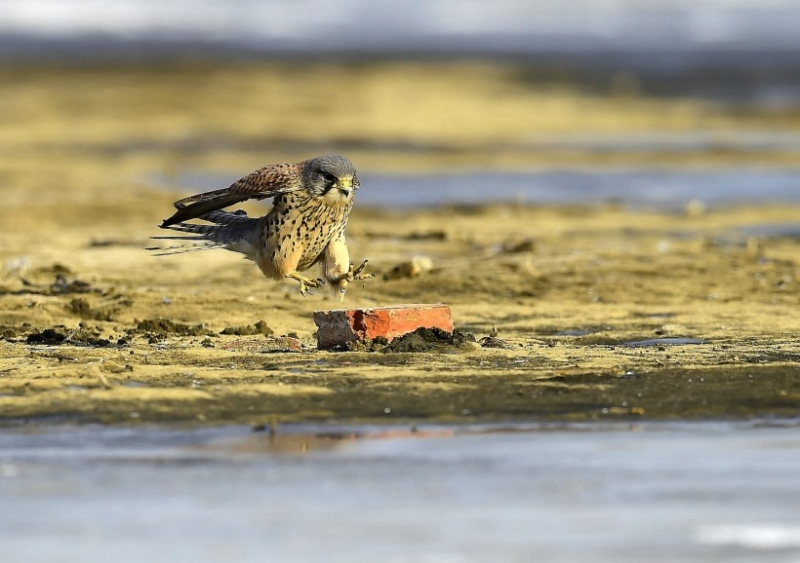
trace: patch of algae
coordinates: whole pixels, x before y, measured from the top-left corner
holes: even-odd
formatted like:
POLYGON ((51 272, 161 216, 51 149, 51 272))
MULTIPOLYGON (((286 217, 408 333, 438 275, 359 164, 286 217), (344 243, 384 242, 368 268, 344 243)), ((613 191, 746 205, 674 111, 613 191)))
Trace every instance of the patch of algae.
POLYGON ((334 148, 372 170, 420 170, 452 166, 615 165, 798 163, 798 154, 590 154, 556 150, 542 155, 525 144, 531 135, 609 131, 714 129, 798 127, 796 115, 739 114, 693 100, 618 99, 522 84, 504 67, 382 64, 373 67, 303 66, 274 64, 207 68, 15 69, 0 76, 4 120, 0 132, 0 187, 5 202, 0 247, 0 420, 61 420, 114 423, 265 423, 272 420, 441 420, 531 418, 576 420, 708 417, 795 416, 799 413, 800 319, 800 241, 792 235, 756 236, 747 227, 796 223, 800 208, 787 205, 743 206, 683 213, 628 209, 621 205, 557 206, 494 205, 405 211, 355 208, 347 237, 354 259, 368 258, 376 278, 349 286, 345 306, 362 307, 425 302, 450 304, 458 329, 476 340, 453 355, 445 343, 431 351, 316 351, 312 311, 340 307, 337 298, 324 291, 303 299, 293 283, 273 283, 236 255, 217 250, 156 258, 144 250, 178 195, 145 187, 144 178, 185 168, 249 171, 266 163, 302 158, 334 148), (431 266, 410 277, 383 275, 420 256, 431 266), (700 343, 676 346, 671 338, 700 343))

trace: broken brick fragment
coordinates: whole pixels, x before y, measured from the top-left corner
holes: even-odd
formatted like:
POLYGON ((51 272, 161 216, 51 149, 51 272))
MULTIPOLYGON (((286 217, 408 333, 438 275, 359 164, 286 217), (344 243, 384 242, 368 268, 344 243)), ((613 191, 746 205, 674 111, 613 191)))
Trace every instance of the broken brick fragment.
POLYGON ((414 304, 364 309, 348 309, 314 312, 314 321, 318 328, 318 348, 323 349, 339 347, 353 341, 370 340, 381 337, 389 341, 420 328, 437 328, 449 332, 453 332, 452 314, 449 306, 438 304, 414 304))

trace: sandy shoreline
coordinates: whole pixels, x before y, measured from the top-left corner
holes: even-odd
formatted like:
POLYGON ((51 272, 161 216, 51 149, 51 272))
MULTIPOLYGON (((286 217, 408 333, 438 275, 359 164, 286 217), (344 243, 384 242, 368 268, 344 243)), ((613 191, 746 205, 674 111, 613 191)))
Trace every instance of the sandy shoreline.
MULTIPOLYGON (((436 109, 431 99, 453 92, 452 82, 469 75, 476 84, 505 84, 498 69, 412 70, 399 78, 389 65, 373 73, 329 68, 322 80, 356 79, 361 98, 399 104, 405 94, 394 85, 432 72, 430 105, 390 126, 370 119, 390 111, 379 104, 356 119, 358 104, 345 97, 315 110, 311 94, 298 96, 293 106, 264 113, 255 94, 288 87, 268 80, 273 69, 225 69, 213 75, 139 71, 21 75, 0 85, 16 120, 0 129, 0 168, 5 214, 0 256, 0 419, 123 423, 162 422, 267 424, 292 420, 492 420, 510 418, 558 419, 796 416, 800 395, 793 383, 798 374, 800 275, 797 238, 747 235, 743 227, 797 222, 799 207, 772 205, 658 212, 613 205, 544 207, 509 205, 408 210, 355 208, 348 233, 353 259, 368 258, 377 278, 350 288, 345 305, 364 307, 413 302, 448 303, 458 328, 480 339, 496 333, 495 347, 414 354, 316 351, 312 311, 339 307, 326 293, 302 299, 295 285, 266 281, 253 265, 224 250, 157 258, 144 250, 178 195, 151 188, 143 180, 149 171, 191 166, 247 172, 266 163, 311 156, 284 151, 208 150, 188 153, 164 140, 200 136, 253 140, 265 131, 285 140, 289 134, 332 145, 355 134, 378 141, 385 135, 455 146, 451 155, 403 155, 357 148, 348 157, 372 169, 397 170, 463 163, 476 156, 487 143, 519 138, 527 130, 577 129, 581 116, 590 115, 589 129, 644 127, 764 127, 779 117, 706 112, 701 102, 653 100, 601 101, 544 91, 537 97, 511 86, 502 90, 508 104, 489 129, 478 120, 413 129, 408 121, 424 122, 436 109), (418 255, 430 259, 434 268, 415 277, 383 278, 418 255), (675 347, 668 341, 642 347, 625 344, 661 338, 690 338, 703 342, 675 347), (244 100, 221 97, 238 80, 253 83, 244 100), (513 119, 538 103, 548 110, 519 128, 513 119), (205 103, 185 98, 193 86, 204 85, 205 103), (235 334, 237 327, 253 327, 250 335, 235 334), (322 132, 312 122, 327 115, 322 132), (141 149, 156 138, 155 149, 141 149)), ((482 166, 531 162, 531 151, 514 147, 476 160, 482 166)), ((798 163, 798 154, 752 154, 753 163, 798 163)), ((482 110, 477 98, 456 103, 448 120, 482 110)), ((742 162, 742 155, 707 154, 694 157, 703 163, 742 162)), ((553 162, 591 163, 601 156, 561 154, 553 162)), ((314 76, 288 72, 290 85, 310 81, 314 76)), ((650 154, 651 163, 670 159, 650 154)), ((624 154, 604 159, 610 166, 624 154)))
POLYGON ((1 249, 6 270, 2 285, 0 409, 5 419, 55 416, 77 421, 240 422, 263 424, 265 420, 375 419, 550 418, 733 416, 795 413, 799 396, 791 383, 798 371, 800 321, 790 312, 797 305, 800 272, 792 259, 797 240, 736 238, 736 228, 754 221, 788 222, 799 210, 784 207, 734 208, 709 212, 700 217, 634 212, 612 206, 559 208, 501 206, 484 208, 394 212, 359 210, 352 219, 350 238, 354 256, 367 258, 378 277, 350 289, 345 305, 365 307, 412 302, 444 302, 452 306, 457 328, 480 339, 497 334, 484 348, 442 350, 438 353, 322 352, 315 349, 312 311, 340 306, 325 292, 303 299, 293 284, 266 281, 253 265, 221 250, 157 258, 143 249, 153 225, 140 224, 130 239, 90 225, 61 233, 19 233, 1 249), (385 280, 384 276, 415 255, 429 257, 435 268, 416 277, 385 280), (667 339, 644 347, 630 344, 654 339, 667 339), (701 341, 674 347, 674 338, 701 341), (28 248, 24 259, 13 251, 28 248))

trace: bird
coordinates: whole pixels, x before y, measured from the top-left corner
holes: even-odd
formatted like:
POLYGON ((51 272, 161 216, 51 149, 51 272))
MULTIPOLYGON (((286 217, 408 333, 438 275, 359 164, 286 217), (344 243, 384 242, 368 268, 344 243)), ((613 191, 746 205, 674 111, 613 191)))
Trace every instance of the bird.
POLYGON ((247 175, 225 188, 191 196, 175 202, 176 213, 163 221, 159 227, 189 234, 151 237, 155 239, 189 241, 179 245, 165 248, 153 247, 161 255, 222 247, 243 254, 246 259, 253 260, 266 277, 277 280, 290 279, 299 282, 301 295, 310 295, 309 289, 323 287, 327 281, 343 300, 348 284, 354 281, 370 278, 374 275, 363 273, 368 261, 364 260, 358 268, 353 268, 345 238, 345 231, 356 193, 360 186, 355 167, 350 160, 342 156, 321 156, 297 163, 270 164, 247 175), (272 209, 263 217, 249 217, 244 210, 228 211, 223 209, 250 199, 259 200, 272 199, 272 209), (323 277, 312 279, 301 274, 316 264, 320 264, 323 277), (203 220, 209 224, 188 223, 193 219, 203 220))

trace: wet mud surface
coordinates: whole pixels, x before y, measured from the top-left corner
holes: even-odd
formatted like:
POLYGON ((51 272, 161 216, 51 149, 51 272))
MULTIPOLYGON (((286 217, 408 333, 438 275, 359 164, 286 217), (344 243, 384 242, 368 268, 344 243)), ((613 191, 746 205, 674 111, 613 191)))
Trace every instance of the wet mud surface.
MULTIPOLYGON (((123 81, 115 70, 59 74, 58 90, 49 74, 24 73, 0 84, 16 120, 0 130, 0 189, 5 197, 0 268, 0 420, 10 424, 23 420, 129 423, 168 422, 194 424, 337 420, 348 421, 557 419, 576 420, 796 416, 800 410, 800 315, 800 242, 795 231, 768 227, 797 224, 800 208, 777 204, 712 208, 688 201, 685 209, 663 211, 627 207, 621 204, 541 206, 506 203, 397 210, 355 206, 347 239, 355 262, 367 258, 375 278, 350 286, 344 306, 369 307, 413 303, 450 304, 458 332, 455 338, 427 333, 347 351, 317 351, 312 312, 341 306, 326 289, 302 298, 295 283, 272 283, 236 254, 218 250, 157 257, 145 250, 174 201, 187 192, 177 185, 173 193, 147 184, 147 174, 194 166, 248 172, 266 163, 309 157, 307 147, 260 150, 251 118, 264 112, 253 98, 234 106, 221 95, 235 77, 266 89, 276 69, 243 69, 207 75, 193 71, 160 90, 133 71, 123 81), (216 96, 203 131, 193 129, 198 101, 181 102, 196 81, 216 96), (221 140, 220 150, 186 148, 193 135, 221 140), (135 94, 142 98, 136 114, 115 113, 108 99, 125 106, 135 94)), ((449 151, 394 154, 354 146, 353 161, 375 167, 429 169, 434 155, 450 164, 468 162, 488 143, 516 135, 517 115, 527 115, 525 103, 559 105, 570 119, 525 125, 544 130, 575 127, 587 113, 577 94, 525 93, 509 86, 509 126, 501 115, 490 132, 481 123, 462 122, 459 130, 438 129, 449 151)), ((674 129, 707 119, 709 127, 727 126, 737 117, 691 105, 661 111, 653 100, 585 101, 595 117, 612 115, 625 127, 628 115, 674 129)), ((312 100, 287 94, 297 111, 271 111, 274 131, 304 131, 296 127, 314 119, 312 100)), ((372 74, 340 70, 368 93, 392 70, 384 67, 372 74)), ((514 147, 478 162, 501 165, 527 161, 529 152, 514 147)), ((744 124, 762 127, 776 117, 745 114, 744 124)), ((797 154, 760 155, 758 161, 796 162, 797 154)), ((348 128, 331 125, 326 138, 347 138, 348 128)), ((572 164, 584 157, 566 153, 548 156, 572 164)), ((741 155, 714 154, 707 159, 741 161, 741 155)), ((431 93, 455 91, 434 80, 431 93)), ((299 71, 286 80, 304 82, 312 79, 299 71)), ((247 204, 249 214, 263 213, 264 205, 247 204)), ((375 124, 398 136, 406 131, 375 124)), ((622 155, 605 155, 611 165, 622 155)), ((424 121, 429 115, 403 114, 424 121)))
POLYGON ((293 284, 268 282, 253 266, 222 250, 158 258, 143 250, 153 226, 140 224, 142 246, 93 246, 87 243, 96 227, 76 228, 37 247, 32 233, 15 235, 30 250, 23 268, 14 271, 7 266, 22 259, 7 247, 2 250, 6 268, 0 290, 0 412, 4 421, 31 419, 118 423, 155 422, 267 424, 271 421, 368 420, 642 419, 712 417, 795 416, 800 408, 798 318, 794 313, 800 298, 800 268, 794 263, 800 242, 793 238, 760 238, 718 243, 719 235, 770 216, 783 221, 798 210, 776 207, 722 209, 696 216, 653 213, 616 207, 558 208, 503 205, 470 210, 358 211, 352 219, 351 242, 356 257, 367 256, 377 277, 352 287, 345 298, 348 306, 378 306, 409 302, 443 302, 451 305, 458 332, 423 331, 389 342, 374 342, 339 352, 317 351, 312 311, 341 306, 325 291, 303 298, 293 284), (412 256, 428 256, 433 269, 404 276, 382 276, 412 256), (409 238, 407 233, 427 230, 446 214, 446 236, 409 238), (378 225, 396 230, 398 238, 371 236, 378 225), (520 248, 504 241, 523 236, 535 241, 520 248))

